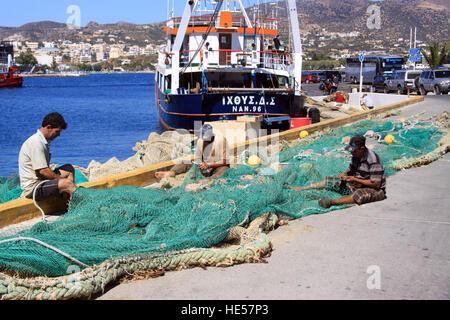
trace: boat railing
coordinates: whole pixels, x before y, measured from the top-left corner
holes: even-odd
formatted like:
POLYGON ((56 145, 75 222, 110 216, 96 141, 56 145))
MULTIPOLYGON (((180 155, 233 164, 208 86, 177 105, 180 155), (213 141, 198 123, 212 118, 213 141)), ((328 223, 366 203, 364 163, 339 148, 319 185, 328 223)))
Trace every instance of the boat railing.
POLYGON ((272 18, 260 17, 256 17, 255 20, 255 28, 258 29, 264 29, 277 30, 278 28, 278 19, 272 18))
MULTIPOLYGON (((191 67, 198 67, 202 66, 207 68, 222 67, 255 67, 282 70, 288 70, 292 63, 292 59, 289 53, 268 49, 263 51, 251 50, 221 49, 215 50, 209 49, 211 50, 203 50, 192 60, 193 56, 197 50, 184 50, 180 57, 180 67, 185 67, 191 62, 191 67)), ((158 58, 158 64, 162 67, 171 68, 172 61, 171 56, 164 51, 160 51, 158 58)))
POLYGON ((207 53, 217 53, 214 58, 208 58, 203 61, 208 65, 212 65, 232 67, 237 66, 247 66, 267 68, 281 70, 287 70, 292 63, 292 59, 288 53, 270 50, 259 51, 253 50, 243 50, 221 49, 216 50, 211 50, 207 53))
MULTIPOLYGON (((254 26, 258 29, 267 29, 274 30, 278 29, 278 19, 274 18, 256 17, 253 22, 254 26)), ((214 15, 203 15, 199 16, 191 16, 188 26, 191 27, 208 26, 212 19, 214 15)), ((244 16, 232 16, 232 27, 236 28, 249 27, 244 16)), ((175 28, 179 28, 180 22, 181 24, 182 17, 174 17, 170 20, 169 20, 167 26, 175 28)), ((214 27, 219 27, 220 19, 216 18, 214 27)))

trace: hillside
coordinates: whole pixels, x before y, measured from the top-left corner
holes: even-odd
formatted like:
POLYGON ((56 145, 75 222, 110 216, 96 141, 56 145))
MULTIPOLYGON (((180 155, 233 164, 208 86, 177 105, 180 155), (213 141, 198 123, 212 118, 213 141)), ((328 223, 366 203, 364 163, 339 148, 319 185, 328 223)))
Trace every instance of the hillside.
MULTIPOLYGON (((298 11, 300 18, 300 24, 303 31, 313 30, 319 28, 324 28, 330 32, 346 32, 357 31, 363 34, 377 39, 396 38, 409 38, 411 27, 417 27, 417 36, 419 40, 427 42, 432 41, 449 41, 450 9, 449 0, 387 0, 380 2, 374 2, 366 0, 297 0, 298 11), (370 15, 366 12, 369 6, 375 4, 381 8, 381 28, 377 30, 371 30, 367 28, 367 21, 370 15)), ((284 2, 280 2, 280 17, 286 17, 285 6, 284 2)))
POLYGON ((0 27, 0 40, 15 35, 21 35, 22 40, 37 41, 49 41, 68 40, 74 42, 84 41, 92 44, 96 43, 100 39, 106 43, 114 43, 121 42, 130 44, 143 45, 148 41, 153 42, 159 42, 165 37, 162 30, 164 23, 159 23, 144 25, 137 25, 125 22, 119 22, 115 24, 106 24, 102 25, 95 22, 90 22, 84 27, 77 29, 69 29, 66 24, 46 21, 29 23, 16 28, 6 27, 0 27))
MULTIPOLYGON (((394 45, 398 38, 409 39, 410 27, 417 27, 417 39, 427 43, 433 41, 450 41, 450 11, 449 0, 387 0, 380 2, 374 2, 367 0, 297 0, 301 29, 303 33, 310 31, 318 33, 324 29, 328 32, 360 32, 359 42, 366 39, 379 40, 387 47, 394 45), (368 29, 367 22, 369 16, 366 9, 374 3, 381 8, 381 28, 377 30, 368 29)), ((46 21, 41 22, 29 23, 17 28, 5 27, 0 27, 0 40, 11 36, 20 34, 24 40, 39 41, 55 41, 63 39, 75 42, 83 41, 93 43, 97 43, 101 39, 105 43, 124 42, 122 43, 142 45, 149 41, 163 43, 165 36, 162 30, 164 23, 137 25, 124 22, 101 25, 95 22, 90 22, 86 27, 76 30, 69 30, 65 24, 46 21)), ((288 22, 285 2, 280 0, 278 14, 281 32, 288 30, 288 22)), ((262 5, 263 16, 270 16, 270 5, 262 5)), ((351 45, 357 47, 357 43, 351 45)))

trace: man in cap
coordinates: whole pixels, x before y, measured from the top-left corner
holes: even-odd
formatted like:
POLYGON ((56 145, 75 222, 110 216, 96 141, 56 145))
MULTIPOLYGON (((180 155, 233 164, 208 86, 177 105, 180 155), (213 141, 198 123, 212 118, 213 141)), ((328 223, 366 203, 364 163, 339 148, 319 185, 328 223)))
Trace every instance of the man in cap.
MULTIPOLYGON (((215 133, 211 125, 206 124, 201 127, 201 135, 197 142, 196 152, 193 163, 198 166, 204 176, 210 179, 214 179, 220 177, 229 169, 229 165, 227 162, 227 140, 221 135, 215 133)), ((188 164, 181 163, 176 165, 168 171, 155 172, 155 177, 159 180, 169 177, 173 177, 179 174, 185 173, 190 170, 193 164, 192 163, 188 164)))
POLYGON ((374 103, 372 99, 369 95, 365 93, 365 94, 362 95, 361 101, 361 105, 363 108, 364 109, 373 109, 374 107, 374 103))
POLYGON ((351 162, 347 171, 341 174, 337 177, 328 177, 323 181, 308 186, 298 187, 289 187, 295 190, 305 190, 315 188, 324 188, 332 190, 344 195, 343 197, 336 199, 323 198, 319 200, 319 205, 324 208, 329 208, 333 205, 354 204, 363 204, 382 200, 386 198, 386 178, 383 163, 380 157, 373 151, 365 146, 365 137, 361 135, 356 135, 351 137, 349 144, 344 148, 352 154, 351 162))

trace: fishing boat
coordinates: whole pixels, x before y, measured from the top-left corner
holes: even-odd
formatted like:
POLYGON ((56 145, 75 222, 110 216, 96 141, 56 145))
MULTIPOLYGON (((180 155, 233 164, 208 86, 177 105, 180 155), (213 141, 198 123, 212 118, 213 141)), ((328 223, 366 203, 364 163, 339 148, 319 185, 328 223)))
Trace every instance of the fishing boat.
POLYGON ((23 84, 23 78, 15 73, 19 70, 16 68, 9 67, 8 72, 6 73, 0 73, 0 87, 21 87, 23 84))
POLYGON ((0 44, 0 88, 5 87, 21 87, 23 84, 23 79, 20 75, 16 74, 19 69, 12 67, 13 55, 13 47, 10 43, 4 42, 0 44))
POLYGON ((279 39, 278 18, 265 16, 261 6, 255 5, 249 9, 244 7, 241 0, 187 0, 182 17, 169 16, 165 28, 167 35, 167 45, 159 53, 157 68, 155 75, 155 97, 159 120, 162 126, 170 130, 179 129, 196 130, 205 121, 234 120, 239 116, 263 116, 263 126, 270 128, 272 124, 281 123, 291 117, 305 117, 304 98, 301 92, 302 51, 298 18, 295 0, 286 0, 291 27, 292 49, 283 46, 279 39), (248 15, 247 10, 252 11, 253 15, 248 15))

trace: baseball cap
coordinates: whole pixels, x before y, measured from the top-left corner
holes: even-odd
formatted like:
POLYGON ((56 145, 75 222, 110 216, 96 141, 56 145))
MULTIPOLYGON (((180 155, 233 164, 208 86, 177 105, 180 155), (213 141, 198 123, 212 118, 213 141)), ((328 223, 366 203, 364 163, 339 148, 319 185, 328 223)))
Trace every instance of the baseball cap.
POLYGON ((365 146, 365 144, 366 140, 364 136, 360 135, 356 135, 352 136, 349 143, 345 148, 346 151, 353 152, 363 146, 365 146))
POLYGON ((201 131, 201 136, 203 140, 209 141, 214 135, 212 126, 208 124, 206 124, 202 126, 201 131))

